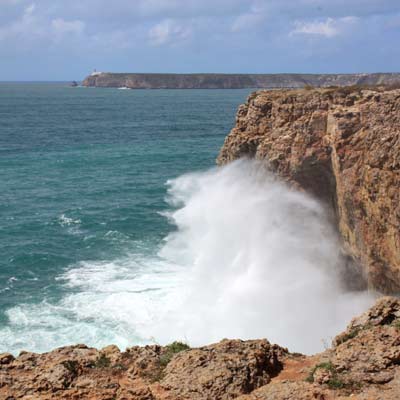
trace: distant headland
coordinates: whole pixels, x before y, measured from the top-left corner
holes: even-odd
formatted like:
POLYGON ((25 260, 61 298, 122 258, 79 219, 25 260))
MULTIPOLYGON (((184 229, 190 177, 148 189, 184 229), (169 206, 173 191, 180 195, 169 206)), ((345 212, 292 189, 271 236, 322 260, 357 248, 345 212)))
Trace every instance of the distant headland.
POLYGON ((348 74, 234 74, 206 73, 183 74, 163 73, 123 73, 95 72, 85 78, 82 84, 87 87, 108 87, 138 89, 230 89, 253 88, 300 88, 310 86, 317 87, 340 86, 363 85, 389 85, 400 84, 400 73, 370 73, 348 74))

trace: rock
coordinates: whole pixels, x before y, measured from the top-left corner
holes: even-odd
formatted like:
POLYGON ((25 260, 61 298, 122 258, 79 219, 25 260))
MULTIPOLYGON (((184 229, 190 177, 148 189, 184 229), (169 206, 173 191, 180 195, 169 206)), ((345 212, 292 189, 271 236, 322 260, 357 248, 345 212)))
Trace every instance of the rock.
POLYGON ((101 351, 81 345, 64 347, 42 354, 24 352, 16 358, 6 357, 9 361, 0 365, 0 399, 49 400, 76 400, 80 399, 97 400, 223 400, 231 399, 250 400, 398 400, 400 391, 400 300, 392 297, 384 297, 362 315, 352 320, 346 330, 335 338, 332 348, 313 356, 290 354, 286 349, 271 344, 266 340, 226 340, 204 347, 189 349, 184 344, 176 343, 166 346, 135 346, 121 353, 116 346, 108 346, 101 351), (111 362, 104 362, 104 356, 111 362))
POLYGON ((330 391, 319 387, 316 387, 305 382, 274 382, 259 389, 248 395, 237 397, 237 400, 335 400, 340 398, 331 396, 330 391))
POLYGON ((374 88, 370 89, 355 87, 331 89, 259 91, 250 95, 246 104, 239 108, 235 126, 227 137, 218 157, 217 163, 222 165, 241 157, 248 157, 264 160, 266 165, 295 186, 311 192, 329 205, 334 215, 343 240, 344 249, 360 267, 369 285, 385 293, 396 293, 400 291, 400 189, 400 89, 374 88))
POLYGON ((352 320, 345 332, 339 335, 334 339, 331 359, 334 367, 338 372, 346 374, 345 380, 349 380, 359 383, 369 383, 382 384, 391 381, 395 375, 395 367, 400 364, 400 300, 390 297, 386 297, 379 300, 371 309, 361 316, 352 320))
POLYGON ((9 353, 4 353, 0 354, 0 365, 5 364, 10 364, 15 359, 13 355, 9 353))
POLYGON ((391 297, 383 297, 378 299, 374 306, 372 307, 362 315, 355 318, 351 321, 345 332, 342 333, 335 337, 332 344, 336 347, 347 340, 352 338, 358 335, 358 333, 374 326, 394 325, 396 324, 396 321, 400 321, 400 302, 397 298, 391 297))
POLYGON ((77 375, 77 371, 75 371, 71 368, 68 367, 68 364, 64 363, 53 366, 48 372, 38 375, 37 380, 39 381, 38 386, 39 389, 55 391, 64 389, 70 386, 71 382, 77 375))
POLYGON ((165 388, 172 391, 177 398, 198 400, 203 399, 232 399, 242 394, 248 393, 257 388, 270 382, 271 378, 279 373, 282 368, 282 359, 287 354, 287 350, 271 344, 265 340, 246 341, 234 340, 225 340, 217 344, 183 352, 174 357, 165 369, 165 377, 160 384, 165 388))

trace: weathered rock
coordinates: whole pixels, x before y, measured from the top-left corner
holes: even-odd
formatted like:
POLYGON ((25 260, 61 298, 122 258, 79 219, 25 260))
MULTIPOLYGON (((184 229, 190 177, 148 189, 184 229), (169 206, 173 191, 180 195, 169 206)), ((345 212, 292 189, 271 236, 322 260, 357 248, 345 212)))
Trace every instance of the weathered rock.
POLYGON ((396 372, 395 367, 400 365, 400 301, 394 298, 384 297, 377 302, 373 307, 361 316, 352 320, 345 332, 337 336, 333 342, 334 347, 332 351, 332 362, 336 371, 346 373, 345 380, 351 379, 353 382, 362 383, 385 383, 391 381, 394 377, 396 372))
POLYGON ((287 354, 287 350, 271 344, 265 340, 246 341, 234 340, 224 340, 218 344, 187 351, 177 355, 166 367, 165 376, 161 383, 163 387, 172 391, 177 398, 198 400, 206 398, 213 399, 232 399, 242 394, 248 393, 257 388, 270 382, 271 378, 279 373, 282 368, 282 359, 287 354))
POLYGON ((361 266, 370 286, 386 293, 400 292, 400 94, 400 90, 377 88, 373 89, 351 88, 332 89, 261 91, 252 94, 245 105, 239 107, 235 126, 226 139, 217 161, 221 165, 242 157, 253 157, 265 161, 269 168, 297 186, 311 192, 328 203, 335 214, 346 252, 361 266))
POLYGON ((400 300, 392 297, 381 298, 368 312, 350 322, 346 331, 336 337, 332 348, 313 356, 291 354, 285 349, 264 340, 227 340, 205 347, 190 349, 179 343, 164 347, 156 345, 130 348, 123 352, 113 345, 99 350, 80 345, 66 347, 42 354, 24 352, 18 357, 0 365, 0 399, 47 400, 189 400, 216 400, 220 399, 259 400, 398 400, 400 391, 400 300))
POLYGON ((3 364, 7 364, 11 363, 15 359, 13 355, 9 353, 3 353, 1 354, 0 355, 0 365, 3 364))

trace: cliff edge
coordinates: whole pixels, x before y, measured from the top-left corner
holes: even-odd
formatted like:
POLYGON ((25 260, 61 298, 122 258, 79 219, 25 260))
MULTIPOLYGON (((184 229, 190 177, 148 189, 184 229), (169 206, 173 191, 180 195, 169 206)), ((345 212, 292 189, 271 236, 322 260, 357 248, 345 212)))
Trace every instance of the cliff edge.
POLYGON ((249 96, 247 103, 239 107, 235 126, 227 137, 216 162, 221 165, 241 157, 253 157, 265 161, 266 165, 285 179, 323 199, 334 212, 346 251, 361 266, 370 286, 386 293, 398 293, 400 289, 400 89, 348 87, 329 89, 258 91, 249 96))

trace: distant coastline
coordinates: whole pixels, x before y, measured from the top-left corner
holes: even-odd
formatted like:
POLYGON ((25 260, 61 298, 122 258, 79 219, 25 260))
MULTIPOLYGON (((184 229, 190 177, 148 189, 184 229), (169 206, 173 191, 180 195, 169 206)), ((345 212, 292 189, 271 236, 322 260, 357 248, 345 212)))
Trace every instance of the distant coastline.
POLYGON ((400 73, 370 73, 348 74, 293 74, 289 73, 283 74, 236 74, 202 73, 187 74, 157 73, 126 73, 94 72, 83 80, 82 85, 88 87, 107 87, 135 89, 232 89, 255 88, 300 88, 310 86, 316 87, 339 86, 362 85, 389 85, 400 84, 400 73))

